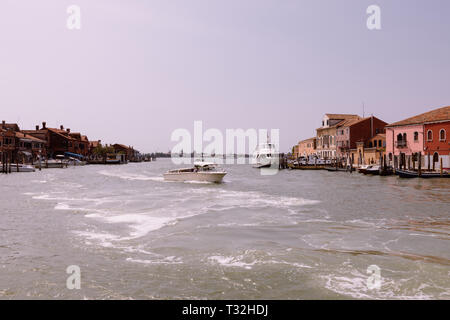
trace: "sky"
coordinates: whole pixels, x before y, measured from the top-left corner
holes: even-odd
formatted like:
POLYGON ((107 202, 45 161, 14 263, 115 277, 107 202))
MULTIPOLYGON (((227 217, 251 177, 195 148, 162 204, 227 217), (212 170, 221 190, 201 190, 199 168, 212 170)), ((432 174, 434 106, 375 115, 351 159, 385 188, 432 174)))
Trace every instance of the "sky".
POLYGON ((0 6, 0 120, 18 123, 22 129, 31 129, 45 120, 50 127, 65 127, 85 134, 92 140, 130 145, 143 152, 168 151, 177 143, 170 140, 172 132, 182 127, 193 133, 194 121, 202 120, 204 129, 280 129, 280 150, 288 150, 300 140, 314 136, 324 113, 349 113, 362 115, 364 103, 366 116, 372 114, 389 123, 403 119, 438 107, 450 105, 450 0, 341 0, 69 0, 2 0, 0 6), (374 4, 381 8, 381 30, 368 30, 366 8, 374 4), (68 17, 67 8, 76 4, 81 10, 81 30, 69 30, 66 25, 68 17))

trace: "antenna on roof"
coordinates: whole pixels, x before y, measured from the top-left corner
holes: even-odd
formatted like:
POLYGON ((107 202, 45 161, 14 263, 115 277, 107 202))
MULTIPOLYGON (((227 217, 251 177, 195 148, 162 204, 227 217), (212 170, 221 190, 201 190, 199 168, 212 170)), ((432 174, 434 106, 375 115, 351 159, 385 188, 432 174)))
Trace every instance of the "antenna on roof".
POLYGON ((362 104, 363 112, 363 118, 365 118, 365 105, 363 100, 362 104))

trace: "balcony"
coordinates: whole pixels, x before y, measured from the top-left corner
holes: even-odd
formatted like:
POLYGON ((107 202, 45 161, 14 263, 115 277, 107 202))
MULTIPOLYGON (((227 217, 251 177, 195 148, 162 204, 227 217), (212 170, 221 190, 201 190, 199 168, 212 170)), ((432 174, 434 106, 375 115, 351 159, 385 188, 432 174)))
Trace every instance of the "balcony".
POLYGON ((398 148, 406 148, 407 146, 407 141, 405 140, 399 140, 395 141, 395 146, 398 148))

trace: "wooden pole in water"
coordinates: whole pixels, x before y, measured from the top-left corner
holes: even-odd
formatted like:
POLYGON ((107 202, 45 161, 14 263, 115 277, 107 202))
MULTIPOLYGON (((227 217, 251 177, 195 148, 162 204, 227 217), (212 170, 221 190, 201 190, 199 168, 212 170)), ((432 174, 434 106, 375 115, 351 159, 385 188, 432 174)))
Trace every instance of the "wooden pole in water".
POLYGON ((420 153, 419 151, 418 167, 418 174, 420 178, 422 173, 422 167, 421 169, 422 163, 421 151, 420 153))
POLYGON ((394 155, 394 161, 393 168, 394 174, 397 169, 397 156, 394 155))
POLYGON ((403 167, 406 172, 406 155, 404 152, 403 157, 403 167))
POLYGON ((412 159, 413 167, 413 171, 415 171, 415 157, 414 155, 412 159))
POLYGON ((411 168, 410 162, 411 158, 412 157, 408 156, 408 170, 412 169, 411 168))
POLYGON ((9 155, 9 173, 12 173, 12 150, 9 155))
POLYGON ((430 153, 428 150, 428 171, 430 171, 430 153))
POLYGON ((440 158, 440 175, 442 178, 443 174, 443 158, 440 158))
POLYGON ((435 164, 434 155, 433 157, 433 161, 432 170, 435 171, 435 164))

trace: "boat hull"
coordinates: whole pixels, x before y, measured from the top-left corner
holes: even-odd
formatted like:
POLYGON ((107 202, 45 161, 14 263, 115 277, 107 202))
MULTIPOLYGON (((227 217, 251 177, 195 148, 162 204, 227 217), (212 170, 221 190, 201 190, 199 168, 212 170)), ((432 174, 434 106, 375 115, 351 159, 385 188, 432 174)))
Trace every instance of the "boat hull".
POLYGON ((396 173, 399 177, 404 178, 418 178, 416 177, 425 178, 450 178, 450 174, 446 173, 444 173, 443 172, 442 177, 440 173, 432 172, 422 172, 420 176, 419 176, 418 172, 413 171, 397 170, 396 169, 396 173))
POLYGON ((271 167, 271 163, 266 163, 268 164, 255 164, 254 163, 253 168, 259 168, 257 169, 262 168, 267 168, 271 167))
MULTIPOLYGON (((9 172, 35 172, 35 168, 33 166, 27 165, 26 166, 20 165, 19 166, 18 171, 16 165, 9 166, 9 164, 6 169, 8 173, 9 172)), ((1 166, 0 168, 0 172, 3 172, 1 166)))
POLYGON ((179 173, 165 173, 163 178, 167 181, 178 181, 182 182, 187 181, 197 181, 201 182, 220 183, 222 182, 223 178, 226 174, 226 172, 183 172, 179 173))

